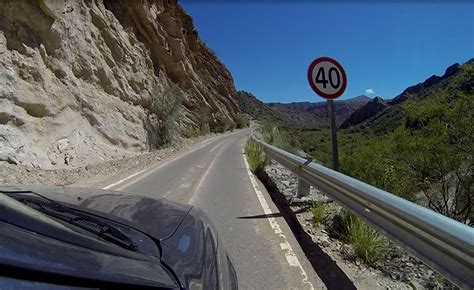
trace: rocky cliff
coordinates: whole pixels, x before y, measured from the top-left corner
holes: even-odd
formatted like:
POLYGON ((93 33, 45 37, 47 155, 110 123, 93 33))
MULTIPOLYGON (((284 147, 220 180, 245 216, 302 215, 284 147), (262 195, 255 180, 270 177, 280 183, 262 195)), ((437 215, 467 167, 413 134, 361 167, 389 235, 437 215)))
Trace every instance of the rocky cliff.
POLYGON ((0 160, 11 163, 48 168, 77 165, 120 157, 152 149, 165 143, 163 132, 171 117, 177 133, 200 128, 203 119, 202 112, 208 112, 209 116, 204 119, 211 128, 223 122, 233 122, 240 111, 231 74, 199 38, 191 19, 175 0, 151 0, 137 1, 115 0, 60 0, 16 1, 0 0, 0 160))
POLYGON ((365 120, 366 120, 374 116, 385 108, 387 107, 387 103, 380 97, 376 97, 367 103, 362 107, 353 113, 344 121, 340 127, 344 129, 349 127, 355 124, 358 124, 365 120))

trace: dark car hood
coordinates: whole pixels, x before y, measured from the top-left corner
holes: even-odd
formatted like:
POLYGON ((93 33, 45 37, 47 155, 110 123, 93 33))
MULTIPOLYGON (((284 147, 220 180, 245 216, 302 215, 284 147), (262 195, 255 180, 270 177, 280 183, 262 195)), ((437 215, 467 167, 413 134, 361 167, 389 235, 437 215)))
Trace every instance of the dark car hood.
POLYGON ((70 204, 90 212, 111 217, 115 220, 126 224, 144 232, 149 235, 158 240, 162 240, 170 237, 179 226, 191 208, 193 206, 175 203, 164 199, 151 197, 132 193, 98 189, 59 187, 27 186, 0 186, 0 192, 11 193, 17 191, 31 191, 56 201, 70 204))

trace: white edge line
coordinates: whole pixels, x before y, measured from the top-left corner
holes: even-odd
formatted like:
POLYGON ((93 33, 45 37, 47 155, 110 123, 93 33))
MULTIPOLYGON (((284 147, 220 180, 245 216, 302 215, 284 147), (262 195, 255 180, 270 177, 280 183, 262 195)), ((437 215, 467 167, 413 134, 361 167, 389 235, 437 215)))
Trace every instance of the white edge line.
POLYGON ((147 169, 144 169, 131 175, 114 183, 113 183, 102 188, 103 189, 108 189, 121 183, 141 173, 145 171, 147 169))
MULTIPOLYGON (((290 244, 287 240, 275 218, 271 218, 266 218, 269 222, 271 227, 277 235, 283 238, 284 242, 280 243, 280 247, 285 251, 285 257, 289 265, 293 267, 298 267, 303 278, 302 283, 307 284, 312 290, 314 287, 308 279, 308 277, 298 258, 292 248, 290 244)), ((246 158, 245 150, 243 148, 242 154, 246 169, 251 182, 253 188, 256 194, 262 208, 265 214, 268 215, 272 214, 272 211, 269 206, 263 194, 258 187, 258 184, 253 174, 250 169, 250 167, 246 158)))

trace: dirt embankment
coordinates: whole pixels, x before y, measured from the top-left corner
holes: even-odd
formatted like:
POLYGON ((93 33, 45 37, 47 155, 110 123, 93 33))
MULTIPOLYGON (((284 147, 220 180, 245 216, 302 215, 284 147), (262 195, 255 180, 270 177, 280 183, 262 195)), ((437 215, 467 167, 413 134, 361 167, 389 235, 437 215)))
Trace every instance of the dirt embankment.
POLYGON ((208 134, 208 135, 190 139, 185 139, 159 150, 155 150, 142 154, 124 158, 95 163, 78 167, 71 169, 64 168, 60 169, 48 169, 36 168, 25 165, 16 165, 0 162, 0 184, 9 185, 16 185, 20 184, 33 185, 70 186, 101 188, 142 170, 148 168, 161 161, 172 157, 177 154, 184 152, 192 147, 219 135, 216 134, 208 134))

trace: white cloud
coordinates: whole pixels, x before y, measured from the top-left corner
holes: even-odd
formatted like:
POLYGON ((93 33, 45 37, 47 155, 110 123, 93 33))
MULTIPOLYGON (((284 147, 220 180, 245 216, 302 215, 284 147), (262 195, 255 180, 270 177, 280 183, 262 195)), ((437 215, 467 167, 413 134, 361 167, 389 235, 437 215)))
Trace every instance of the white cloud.
POLYGON ((370 88, 365 90, 365 94, 368 94, 366 95, 370 94, 374 94, 375 93, 373 89, 370 88))

